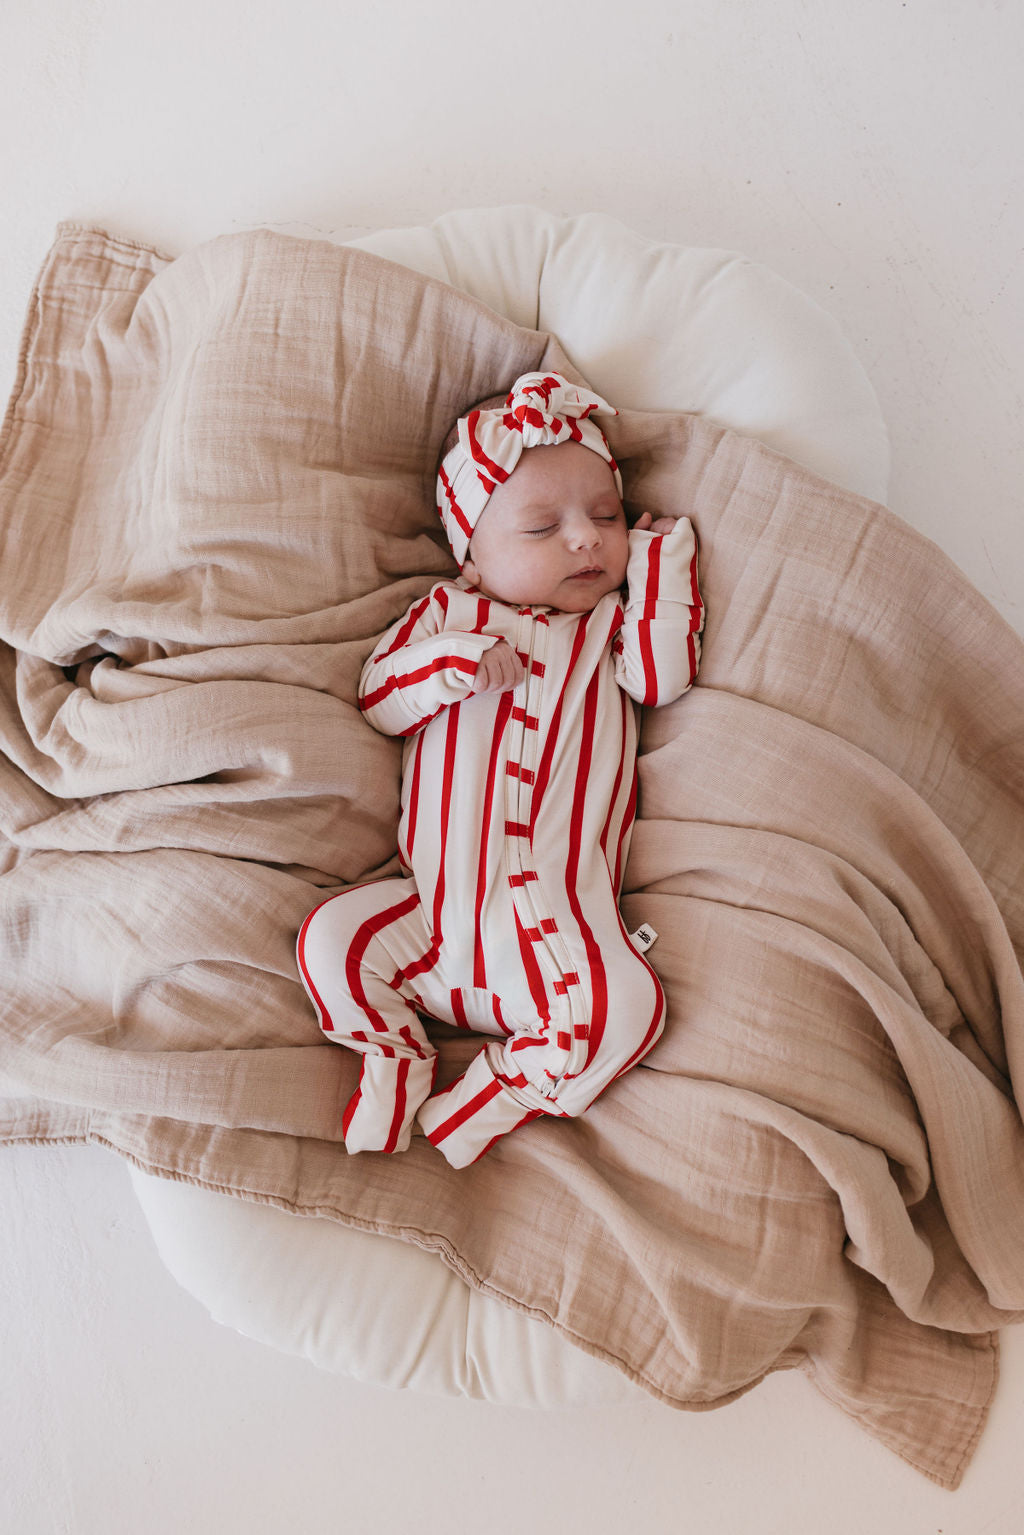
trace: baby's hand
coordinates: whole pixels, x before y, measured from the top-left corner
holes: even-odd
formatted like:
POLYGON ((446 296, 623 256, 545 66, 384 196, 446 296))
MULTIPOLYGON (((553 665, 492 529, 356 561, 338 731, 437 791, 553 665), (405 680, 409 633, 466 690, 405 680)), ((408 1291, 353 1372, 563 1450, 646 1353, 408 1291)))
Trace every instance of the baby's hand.
POLYGON ((471 686, 471 693, 481 693, 511 689, 524 680, 526 673, 522 661, 506 640, 499 639, 496 644, 488 649, 483 655, 471 686))
POLYGON ((667 534, 672 532, 678 519, 675 515, 665 515, 653 520, 650 512, 644 512, 633 525, 635 529, 642 531, 650 531, 657 534, 667 534))

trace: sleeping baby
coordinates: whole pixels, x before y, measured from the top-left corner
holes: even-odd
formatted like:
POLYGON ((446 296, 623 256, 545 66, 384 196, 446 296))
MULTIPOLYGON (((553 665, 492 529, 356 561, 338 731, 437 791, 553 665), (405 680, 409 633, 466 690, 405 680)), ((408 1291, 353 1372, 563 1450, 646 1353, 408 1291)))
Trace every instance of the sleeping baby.
POLYGON ((438 583, 386 633, 361 673, 360 707, 374 728, 405 739, 399 850, 404 876, 353 887, 328 898, 308 916, 297 941, 300 972, 327 1037, 361 1053, 361 1075, 341 1123, 348 1151, 401 1151, 409 1146, 414 1120, 454 1168, 469 1165, 506 1134, 541 1116, 578 1117, 616 1077, 644 1058, 665 1026, 664 991, 642 952, 651 933, 628 935, 617 905, 636 801, 637 703, 661 705, 681 696, 695 681, 703 620, 693 530, 687 518, 643 516, 628 528, 619 471, 596 417, 617 414, 602 398, 554 373, 519 377, 506 398, 472 409, 453 429, 438 475, 438 510, 462 574, 438 583), (490 1036, 459 1079, 435 1093, 436 1053, 419 1015, 490 1036))

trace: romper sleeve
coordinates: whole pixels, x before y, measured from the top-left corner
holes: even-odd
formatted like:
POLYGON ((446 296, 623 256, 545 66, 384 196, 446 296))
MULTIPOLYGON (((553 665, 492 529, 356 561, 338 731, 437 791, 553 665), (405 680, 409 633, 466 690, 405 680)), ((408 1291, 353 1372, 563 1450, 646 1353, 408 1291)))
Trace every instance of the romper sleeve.
POLYGON ((643 530, 630 529, 627 574, 628 595, 622 624, 614 644, 616 681, 633 698, 646 705, 663 705, 684 694, 695 681, 700 657, 700 637, 704 621, 704 606, 698 589, 696 536, 688 518, 680 517, 670 533, 658 534, 643 530))
POLYGON ((435 588, 385 633, 362 670, 359 686, 359 708, 370 724, 386 735, 413 736, 445 708, 467 697, 483 654, 496 643, 498 636, 444 628, 447 606, 443 588, 435 588))

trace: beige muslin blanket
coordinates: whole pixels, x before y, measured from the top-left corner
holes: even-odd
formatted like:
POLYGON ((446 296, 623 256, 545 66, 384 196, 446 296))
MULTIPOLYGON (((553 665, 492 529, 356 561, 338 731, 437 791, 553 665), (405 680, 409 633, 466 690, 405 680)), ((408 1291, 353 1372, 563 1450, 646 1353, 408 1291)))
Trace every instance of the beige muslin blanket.
MULTIPOLYGON (((458 1174, 421 1139, 402 1157, 346 1156, 339 1123, 359 1062, 321 1038, 294 968, 294 936, 310 907, 337 885, 394 873, 401 747, 371 730, 354 707, 358 672, 378 635, 451 564, 431 503, 435 452, 453 415, 531 368, 570 365, 551 338, 515 327, 467 296, 368 254, 262 232, 226 236, 174 261, 99 232, 63 225, 36 287, 0 448, 0 981, 2 1008, 0 1135, 7 1140, 100 1142, 155 1172, 395 1235, 434 1249, 469 1282, 541 1317, 672 1404, 702 1409, 736 1397, 773 1369, 800 1366, 826 1395, 933 1479, 955 1486, 974 1447, 994 1385, 996 1326, 1024 1315, 1024 1138, 1016 1100, 1024 1090, 1024 645, 935 547, 888 513, 705 419, 624 412, 611 428, 631 507, 688 513, 699 533, 708 621, 699 687, 644 720, 637 820, 623 906, 630 926, 653 924, 670 1023, 656 1050, 575 1123, 537 1121, 458 1174)), ((448 1030, 442 1052, 451 1075, 477 1047, 448 1030)))

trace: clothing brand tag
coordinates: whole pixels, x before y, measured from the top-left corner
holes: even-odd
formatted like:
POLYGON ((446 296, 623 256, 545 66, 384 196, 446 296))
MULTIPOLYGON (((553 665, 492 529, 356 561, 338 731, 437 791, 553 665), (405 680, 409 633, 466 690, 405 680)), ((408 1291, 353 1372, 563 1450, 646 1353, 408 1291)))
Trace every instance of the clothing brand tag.
POLYGON ((658 935, 651 926, 644 924, 633 933, 629 935, 630 941, 639 953, 645 953, 657 939, 658 935))

